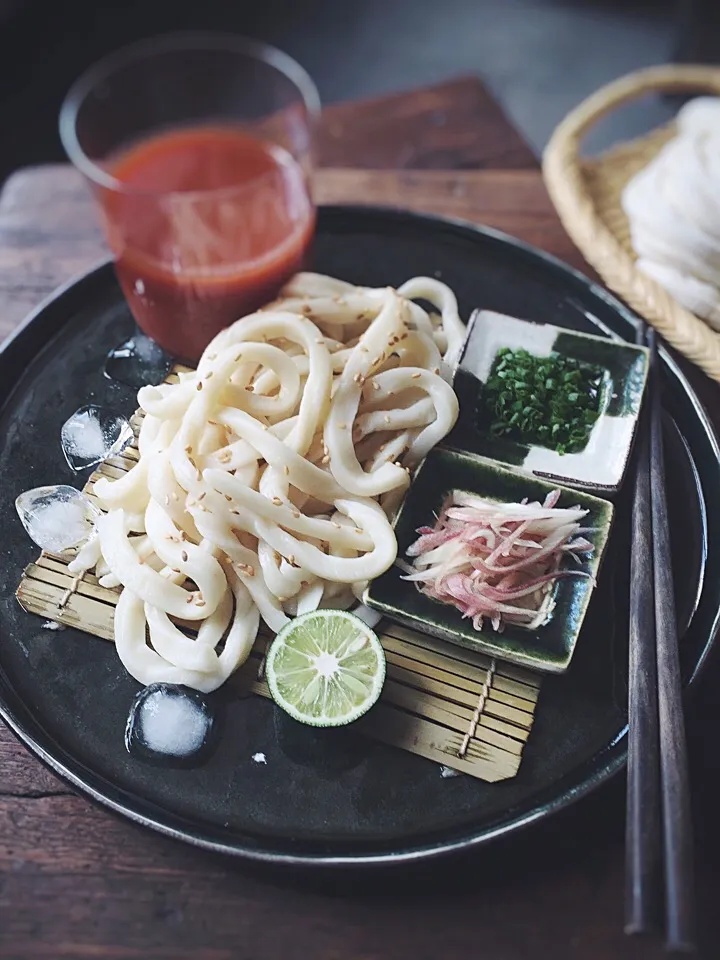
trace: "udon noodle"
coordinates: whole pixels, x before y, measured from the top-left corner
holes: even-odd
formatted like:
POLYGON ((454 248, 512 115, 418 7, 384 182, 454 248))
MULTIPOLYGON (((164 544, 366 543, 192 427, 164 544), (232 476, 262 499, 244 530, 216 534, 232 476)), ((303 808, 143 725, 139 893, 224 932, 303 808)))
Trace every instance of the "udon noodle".
POLYGON ((106 513, 96 523, 96 533, 70 565, 74 573, 95 567, 103 586, 123 586, 115 613, 115 642, 124 667, 141 683, 176 682, 207 692, 218 687, 247 659, 262 620, 275 632, 293 616, 320 607, 351 607, 369 582, 394 564, 397 547, 390 520, 410 482, 410 472, 453 427, 459 408, 449 380, 465 334, 452 290, 435 280, 415 277, 398 290, 361 288, 317 274, 298 274, 275 303, 222 331, 205 350, 196 371, 179 374, 179 382, 141 388, 138 401, 145 414, 139 436, 140 462, 120 480, 98 479, 94 491, 106 513), (435 308, 429 313, 414 301, 422 299, 435 308))

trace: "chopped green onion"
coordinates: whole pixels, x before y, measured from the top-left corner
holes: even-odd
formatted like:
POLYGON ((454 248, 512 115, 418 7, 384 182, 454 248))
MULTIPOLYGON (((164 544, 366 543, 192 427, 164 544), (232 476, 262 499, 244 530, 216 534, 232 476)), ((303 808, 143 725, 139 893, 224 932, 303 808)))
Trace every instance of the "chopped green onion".
POLYGON ((603 370, 557 354, 538 358, 524 349, 501 348, 497 354, 481 399, 481 418, 493 436, 504 436, 522 443, 548 446, 561 454, 575 452, 583 449, 599 413, 603 370))

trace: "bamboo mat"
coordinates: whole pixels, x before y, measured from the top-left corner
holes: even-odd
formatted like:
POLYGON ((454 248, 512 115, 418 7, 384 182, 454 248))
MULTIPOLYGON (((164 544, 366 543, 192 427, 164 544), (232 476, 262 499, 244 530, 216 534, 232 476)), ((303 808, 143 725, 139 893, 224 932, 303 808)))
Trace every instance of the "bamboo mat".
MULTIPOLYGON (((377 629, 387 660, 386 680, 380 701, 356 726, 370 737, 486 781, 498 781, 515 777, 532 727, 541 678, 530 671, 383 621, 377 629)), ((69 557, 44 553, 25 570, 16 595, 24 610, 113 642, 114 608, 121 590, 102 587, 92 572, 76 578, 66 570, 69 557)), ((262 631, 248 661, 230 681, 241 697, 253 694, 270 697, 262 673, 265 652, 272 636, 262 631)), ((106 460, 89 479, 84 490, 93 501, 94 482, 102 476, 118 479, 138 462, 137 438, 144 413, 139 410, 131 420, 135 439, 122 455, 106 460)), ((176 367, 166 380, 175 382, 182 367, 176 367)), ((57 643, 63 643, 63 633, 57 633, 57 643)))

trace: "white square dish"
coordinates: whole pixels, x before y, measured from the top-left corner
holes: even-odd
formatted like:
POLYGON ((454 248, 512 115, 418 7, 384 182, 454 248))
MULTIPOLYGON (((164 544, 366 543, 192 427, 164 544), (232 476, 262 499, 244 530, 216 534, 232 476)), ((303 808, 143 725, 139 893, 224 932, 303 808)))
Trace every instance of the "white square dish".
POLYGON ((539 324, 488 311, 476 310, 471 317, 466 343, 456 372, 454 384, 460 403, 460 418, 445 444, 516 470, 573 486, 613 495, 621 485, 632 448, 648 373, 649 356, 646 348, 545 324, 539 324), (503 348, 526 351, 537 358, 556 356, 573 360, 601 371, 597 417, 582 448, 572 452, 562 453, 541 442, 525 442, 516 435, 497 436, 491 431, 485 394, 488 380, 503 348))

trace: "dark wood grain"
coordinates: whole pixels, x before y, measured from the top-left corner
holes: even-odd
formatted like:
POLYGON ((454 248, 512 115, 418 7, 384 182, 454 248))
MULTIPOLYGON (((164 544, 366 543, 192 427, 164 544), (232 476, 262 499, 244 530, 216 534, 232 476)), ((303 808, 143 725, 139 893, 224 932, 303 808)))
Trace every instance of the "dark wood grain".
MULTIPOLYGON (((106 960, 331 960, 449 960, 480 957, 484 960, 652 960, 663 955, 657 944, 623 937, 623 784, 615 783, 558 818, 474 857, 389 876, 312 878, 271 872, 211 856, 140 829, 77 797, 0 727, 0 957, 10 960, 102 958, 106 960)), ((431 166, 439 160, 448 167, 483 165, 526 166, 520 140, 498 110, 477 113, 488 94, 477 94, 477 80, 439 87, 448 117, 467 119, 440 122, 433 91, 357 106, 330 110, 339 126, 326 134, 322 157, 335 166, 431 166), (397 127, 418 142, 399 151, 397 127), (428 117, 435 131, 447 132, 443 147, 427 130, 428 117)), ((5 332, 58 283, 105 253, 78 180, 56 168, 19 174, 10 181, 0 204, 0 322, 5 332)), ((536 174, 492 173, 456 177, 448 173, 359 173, 346 170, 325 174, 320 186, 324 199, 373 194, 378 201, 477 219, 508 230, 581 264, 546 200, 536 174)), ((715 716, 717 674, 710 674, 699 690, 697 709, 688 716, 694 781, 705 787, 695 792, 700 853, 698 868, 701 957, 713 960, 720 954, 720 884, 717 867, 720 850, 715 783, 720 781, 715 716)))
MULTIPOLYGON (((6 336, 37 303, 64 282, 108 256, 90 196, 79 174, 66 165, 23 169, 8 179, 0 201, 0 336, 6 336)), ((519 236, 580 267, 583 260, 559 225, 538 171, 466 171, 455 173, 433 171, 318 170, 315 187, 316 198, 322 203, 344 202, 402 206, 424 212, 453 216, 478 222, 519 236)))
POLYGON ((499 105, 475 77, 467 77, 407 94, 401 93, 356 103, 335 105, 326 109, 318 143, 319 162, 322 166, 379 169, 532 169, 537 167, 537 161, 526 141, 509 123, 499 105))
MULTIPOLYGON (((657 944, 622 937, 622 844, 607 831, 608 796, 601 805, 590 801, 582 812, 588 829, 579 833, 577 824, 545 832, 542 846, 536 837, 452 866, 365 881, 339 877, 321 883, 302 877, 254 870, 180 845, 120 821, 76 796, 0 799, 0 850, 2 922, 0 956, 17 960, 37 958, 166 958, 172 960, 397 960, 401 957, 435 960, 481 957, 491 960, 653 960, 662 956, 657 944)), ((720 932, 713 901, 713 871, 708 863, 703 872, 704 912, 713 925, 705 932, 711 946, 720 932)), ((703 956, 710 960, 717 955, 709 949, 703 956)))

